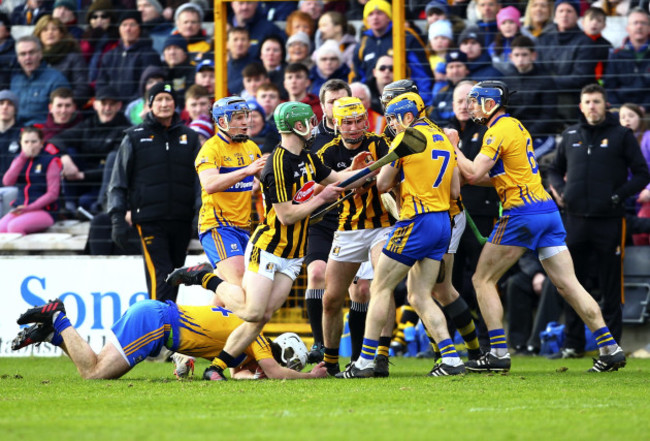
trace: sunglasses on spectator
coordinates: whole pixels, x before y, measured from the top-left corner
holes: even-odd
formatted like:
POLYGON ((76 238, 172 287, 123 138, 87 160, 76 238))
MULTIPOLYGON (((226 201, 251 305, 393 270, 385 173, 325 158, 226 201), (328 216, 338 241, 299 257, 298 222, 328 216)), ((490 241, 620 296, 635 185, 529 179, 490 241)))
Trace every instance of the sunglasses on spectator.
POLYGON ((382 72, 387 70, 391 72, 393 71, 393 66, 383 65, 378 67, 378 70, 382 72))
POLYGON ((98 13, 90 16, 91 21, 92 20, 95 19, 107 19, 111 17, 107 14, 104 14, 98 13))

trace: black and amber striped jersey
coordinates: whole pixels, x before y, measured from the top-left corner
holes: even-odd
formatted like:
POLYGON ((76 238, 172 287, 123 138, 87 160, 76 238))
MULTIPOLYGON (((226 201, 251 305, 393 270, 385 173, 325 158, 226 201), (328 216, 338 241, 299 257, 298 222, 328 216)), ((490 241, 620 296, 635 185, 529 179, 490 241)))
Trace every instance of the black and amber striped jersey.
POLYGON ((292 225, 283 225, 277 217, 273 204, 291 201, 295 204, 299 204, 308 200, 313 197, 316 183, 320 183, 330 175, 331 169, 325 166, 317 156, 304 150, 298 155, 293 154, 280 145, 274 149, 262 172, 260 181, 264 199, 265 219, 256 229, 251 238, 252 244, 261 249, 280 257, 287 258, 298 258, 304 256, 307 240, 307 233, 309 221, 308 217, 299 221, 292 225))
MULTIPOLYGON (((340 212, 338 230, 356 230, 389 227, 395 223, 395 219, 387 212, 382 203, 376 185, 372 184, 366 193, 350 198, 343 202, 340 212)), ((339 171, 346 169, 351 165, 354 157, 360 153, 366 151, 371 152, 374 161, 387 154, 389 150, 388 142, 384 136, 366 132, 364 138, 359 147, 353 150, 347 149, 344 145, 340 135, 321 148, 317 154, 324 164, 334 170, 339 171)))

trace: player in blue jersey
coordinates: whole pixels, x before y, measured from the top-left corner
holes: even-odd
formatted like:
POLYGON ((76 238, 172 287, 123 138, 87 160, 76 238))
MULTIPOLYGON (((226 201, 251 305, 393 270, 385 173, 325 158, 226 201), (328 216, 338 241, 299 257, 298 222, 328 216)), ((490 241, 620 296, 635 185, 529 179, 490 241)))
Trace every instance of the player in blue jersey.
POLYGON ((531 136, 521 123, 506 112, 509 92, 506 85, 499 81, 484 81, 475 85, 468 94, 468 103, 471 117, 476 122, 488 126, 480 152, 472 162, 457 147, 458 165, 464 178, 471 184, 494 185, 503 206, 503 212, 483 249, 472 281, 476 291, 481 311, 489 331, 491 350, 477 360, 470 360, 466 365, 467 370, 475 372, 490 371, 509 371, 511 363, 502 322, 503 309, 496 287, 497 280, 529 249, 535 251, 550 279, 567 302, 571 305, 593 333, 599 348, 600 355, 594 362, 591 372, 613 371, 625 366, 626 360, 623 351, 612 336, 604 321, 598 305, 576 278, 572 259, 565 243, 566 234, 556 204, 542 186, 538 165, 534 154, 531 136))

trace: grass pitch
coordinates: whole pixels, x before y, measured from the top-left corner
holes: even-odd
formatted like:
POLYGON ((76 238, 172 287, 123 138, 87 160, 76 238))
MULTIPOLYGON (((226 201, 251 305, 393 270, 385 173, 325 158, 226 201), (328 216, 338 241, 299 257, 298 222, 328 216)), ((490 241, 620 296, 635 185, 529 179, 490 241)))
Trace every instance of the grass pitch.
POLYGON ((463 377, 425 378, 432 365, 430 360, 394 358, 390 377, 385 379, 286 381, 235 381, 212 383, 200 380, 207 361, 198 361, 194 380, 175 381, 172 363, 142 363, 119 381, 85 381, 79 377, 72 363, 66 357, 56 358, 0 358, 0 440, 157 440, 373 440, 570 440, 609 441, 650 440, 650 360, 629 360, 627 368, 615 373, 587 374, 591 359, 549 361, 542 358, 514 357, 512 372, 506 375, 469 374, 463 377))

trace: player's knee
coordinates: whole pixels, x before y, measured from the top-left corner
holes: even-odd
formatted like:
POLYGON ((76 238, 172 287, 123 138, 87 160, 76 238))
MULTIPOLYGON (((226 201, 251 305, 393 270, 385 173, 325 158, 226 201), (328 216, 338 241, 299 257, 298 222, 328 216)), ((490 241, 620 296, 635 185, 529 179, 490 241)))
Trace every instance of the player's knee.
POLYGON ((331 292, 325 291, 325 295, 323 297, 323 312, 326 314, 338 313, 342 308, 344 299, 343 296, 337 295, 331 292))
POLYGON ((308 284, 309 288, 314 289, 319 289, 325 286, 325 274, 326 266, 325 262, 319 261, 315 261, 309 265, 307 273, 308 284))

